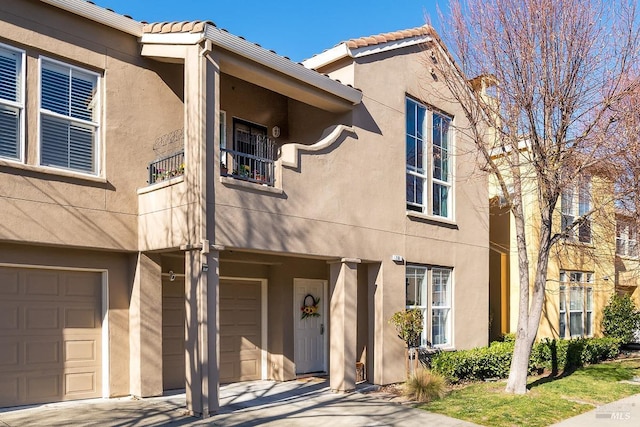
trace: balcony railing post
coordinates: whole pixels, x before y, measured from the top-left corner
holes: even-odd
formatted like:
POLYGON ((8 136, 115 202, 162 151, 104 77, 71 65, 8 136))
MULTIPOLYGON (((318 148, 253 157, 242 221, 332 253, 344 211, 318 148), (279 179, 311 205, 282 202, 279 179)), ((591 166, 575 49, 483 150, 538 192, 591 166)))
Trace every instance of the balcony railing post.
POLYGON ((274 177, 275 151, 275 142, 267 137, 260 135, 245 135, 246 138, 241 141, 236 141, 235 150, 225 148, 221 148, 221 157, 226 159, 227 172, 226 175, 238 179, 265 185, 273 186, 275 182, 274 177))
POLYGON ((184 150, 171 155, 158 159, 150 163, 148 167, 149 173, 149 178, 148 183, 151 184, 173 178, 184 174, 184 150))

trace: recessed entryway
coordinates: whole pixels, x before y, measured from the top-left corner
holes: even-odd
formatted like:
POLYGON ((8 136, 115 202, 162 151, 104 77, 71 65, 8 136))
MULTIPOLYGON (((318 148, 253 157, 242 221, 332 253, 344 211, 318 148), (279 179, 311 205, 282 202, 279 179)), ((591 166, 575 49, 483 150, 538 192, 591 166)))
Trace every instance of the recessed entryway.
POLYGON ((308 279, 294 279, 294 305, 293 309, 295 370, 297 375, 313 373, 327 373, 327 345, 328 341, 327 320, 327 284, 326 280, 308 279))

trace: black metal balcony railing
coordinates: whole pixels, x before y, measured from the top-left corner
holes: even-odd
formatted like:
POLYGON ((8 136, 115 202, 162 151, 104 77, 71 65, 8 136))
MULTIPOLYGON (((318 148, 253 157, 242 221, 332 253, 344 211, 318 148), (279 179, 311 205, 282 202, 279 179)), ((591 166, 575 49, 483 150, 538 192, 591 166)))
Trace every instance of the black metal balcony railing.
POLYGON ((221 148, 221 175, 256 183, 270 186, 274 186, 274 161, 276 157, 277 149, 275 142, 269 138, 261 136, 251 136, 250 144, 236 142, 240 150, 234 150, 221 148))
POLYGON ((151 162, 148 167, 149 175, 148 183, 152 184, 170 179, 184 174, 185 165, 184 162, 184 150, 151 162))

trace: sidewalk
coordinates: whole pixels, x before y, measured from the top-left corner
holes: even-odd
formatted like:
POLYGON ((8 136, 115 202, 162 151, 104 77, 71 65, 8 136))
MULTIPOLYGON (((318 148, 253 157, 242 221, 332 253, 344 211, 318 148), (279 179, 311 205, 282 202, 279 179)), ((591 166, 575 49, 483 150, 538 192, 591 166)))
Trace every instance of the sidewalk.
POLYGON ((632 396, 601 406, 593 410, 552 425, 554 427, 596 427, 616 426, 621 427, 640 426, 640 393, 632 396))
POLYGON ((416 426, 472 427, 476 424, 420 410, 376 396, 361 393, 337 394, 330 392, 325 380, 310 379, 279 383, 268 381, 260 381, 230 384, 221 387, 221 409, 219 414, 204 420, 188 416, 185 410, 185 394, 155 398, 143 399, 122 398, 118 399, 101 399, 40 405, 24 408, 0 410, 0 427, 45 426, 194 426, 310 426, 352 427, 357 426, 416 426))

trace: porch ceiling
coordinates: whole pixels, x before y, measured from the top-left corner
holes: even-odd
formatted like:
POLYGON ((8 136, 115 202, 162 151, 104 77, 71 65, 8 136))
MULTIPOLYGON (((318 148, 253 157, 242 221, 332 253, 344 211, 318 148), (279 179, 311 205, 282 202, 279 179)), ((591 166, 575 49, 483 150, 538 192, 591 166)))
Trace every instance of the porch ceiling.
POLYGON ((353 109, 353 103, 324 91, 305 82, 294 79, 267 67, 248 60, 240 56, 221 50, 219 57, 221 71, 228 74, 278 93, 290 98, 322 109, 331 112, 345 112, 353 109))

